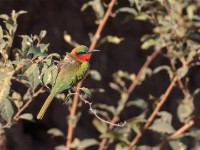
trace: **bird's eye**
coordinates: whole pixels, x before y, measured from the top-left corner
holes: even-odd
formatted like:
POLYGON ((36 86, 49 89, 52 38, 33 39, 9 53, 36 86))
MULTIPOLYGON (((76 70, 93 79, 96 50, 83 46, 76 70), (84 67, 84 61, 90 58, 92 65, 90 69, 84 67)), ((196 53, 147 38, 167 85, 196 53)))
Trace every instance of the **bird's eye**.
POLYGON ((77 53, 79 55, 87 53, 83 50, 79 50, 77 53))

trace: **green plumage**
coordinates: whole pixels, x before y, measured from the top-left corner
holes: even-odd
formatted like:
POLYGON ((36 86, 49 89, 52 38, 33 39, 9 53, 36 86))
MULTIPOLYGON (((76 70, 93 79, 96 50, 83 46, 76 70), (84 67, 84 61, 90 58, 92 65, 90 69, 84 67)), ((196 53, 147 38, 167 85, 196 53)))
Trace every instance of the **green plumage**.
POLYGON ((50 94, 46 100, 40 111, 37 116, 37 119, 42 119, 48 107, 56 94, 60 93, 65 90, 69 90, 70 88, 74 86, 84 77, 86 73, 89 68, 89 64, 87 60, 85 60, 86 57, 80 57, 81 58, 83 59, 84 58, 84 60, 79 59, 79 58, 80 54, 81 56, 86 55, 90 55, 90 53, 87 47, 83 46, 78 46, 80 47, 75 48, 71 53, 67 54, 63 61, 60 61, 58 64, 59 72, 56 79, 55 83, 50 94))

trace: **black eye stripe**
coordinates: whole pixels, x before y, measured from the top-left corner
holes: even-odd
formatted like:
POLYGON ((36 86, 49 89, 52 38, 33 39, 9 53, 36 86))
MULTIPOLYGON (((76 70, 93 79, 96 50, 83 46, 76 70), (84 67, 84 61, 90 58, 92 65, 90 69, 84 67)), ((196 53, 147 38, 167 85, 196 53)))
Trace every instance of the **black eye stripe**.
POLYGON ((76 53, 79 55, 83 54, 87 54, 86 53, 85 51, 80 51, 76 53))

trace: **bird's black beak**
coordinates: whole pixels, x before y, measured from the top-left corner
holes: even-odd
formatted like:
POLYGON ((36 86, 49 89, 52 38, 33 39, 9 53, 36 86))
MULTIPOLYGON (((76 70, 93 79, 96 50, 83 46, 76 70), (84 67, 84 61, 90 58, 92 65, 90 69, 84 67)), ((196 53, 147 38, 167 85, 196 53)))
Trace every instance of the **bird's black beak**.
POLYGON ((101 50, 94 49, 93 50, 89 50, 88 53, 91 53, 100 51, 101 50))

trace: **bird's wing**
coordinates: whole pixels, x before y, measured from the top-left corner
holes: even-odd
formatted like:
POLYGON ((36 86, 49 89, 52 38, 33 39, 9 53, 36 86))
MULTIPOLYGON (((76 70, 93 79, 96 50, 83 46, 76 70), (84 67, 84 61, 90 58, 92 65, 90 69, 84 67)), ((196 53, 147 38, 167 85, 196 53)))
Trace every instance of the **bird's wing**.
POLYGON ((75 59, 69 54, 67 54, 63 60, 58 62, 57 67, 58 65, 58 69, 59 68, 65 67, 64 68, 74 64, 76 63, 75 59))

